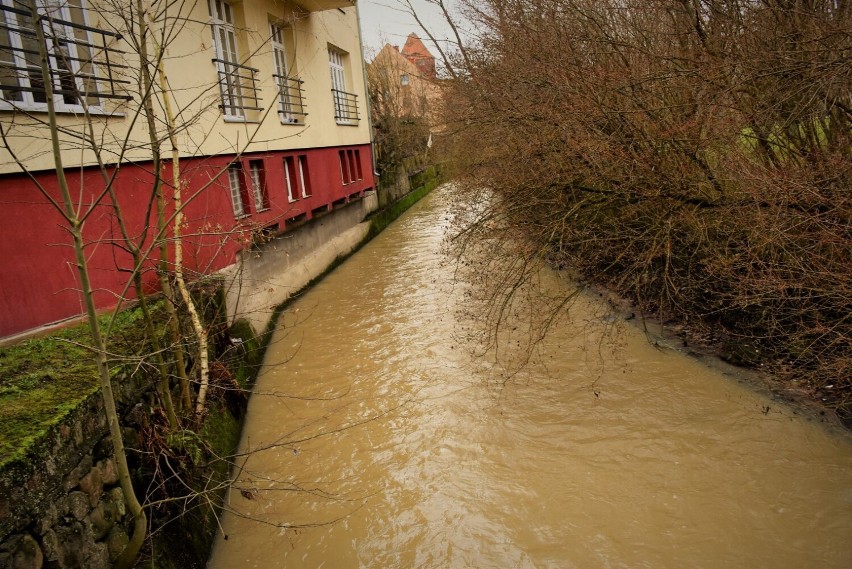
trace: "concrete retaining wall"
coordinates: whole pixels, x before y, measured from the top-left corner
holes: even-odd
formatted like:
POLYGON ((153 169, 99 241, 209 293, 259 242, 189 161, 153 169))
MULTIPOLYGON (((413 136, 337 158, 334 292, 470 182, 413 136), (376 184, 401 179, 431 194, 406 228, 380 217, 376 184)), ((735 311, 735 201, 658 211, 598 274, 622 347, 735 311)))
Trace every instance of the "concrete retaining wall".
POLYGON ((379 207, 376 192, 367 192, 364 198, 350 202, 294 230, 275 237, 270 241, 242 253, 239 262, 221 272, 225 279, 229 324, 241 318, 249 321, 256 332, 262 332, 266 327, 276 307, 325 271, 336 259, 349 253, 368 235, 369 223, 364 222, 364 218, 379 207))

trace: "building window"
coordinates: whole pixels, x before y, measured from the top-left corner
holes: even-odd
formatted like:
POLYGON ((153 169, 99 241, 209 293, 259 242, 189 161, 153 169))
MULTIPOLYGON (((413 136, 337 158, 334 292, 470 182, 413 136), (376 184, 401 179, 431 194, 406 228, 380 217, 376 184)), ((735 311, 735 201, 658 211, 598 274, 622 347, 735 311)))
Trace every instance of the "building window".
POLYGON ((361 159, 360 150, 355 148, 354 152, 355 156, 355 161, 358 181, 363 179, 361 159))
POLYGON ((284 169, 287 192, 289 202, 295 202, 298 198, 296 191, 296 183, 297 178, 296 175, 295 162, 293 157, 289 156, 284 158, 284 169))
POLYGON ((310 197, 312 194, 310 180, 310 175, 306 155, 299 155, 298 160, 299 176, 302 196, 303 198, 310 197))
POLYGON ((251 160, 249 163, 249 170, 252 188, 252 193, 256 212, 262 211, 269 208, 265 177, 264 164, 263 160, 251 160))
POLYGON ((359 119, 357 104, 357 95, 346 92, 345 69, 345 56, 344 52, 330 46, 329 49, 329 59, 334 107, 334 114, 337 124, 356 125, 359 119))
POLYGON ((82 112, 84 107, 98 112, 103 98, 128 99, 117 91, 117 87, 126 81, 115 79, 109 57, 117 59, 120 52, 108 45, 117 34, 89 27, 85 0, 37 0, 38 20, 34 19, 27 6, 17 0, 0 0, 0 103, 5 108, 15 107, 39 111, 47 110, 47 96, 40 63, 40 47, 35 34, 36 21, 40 24, 46 39, 46 48, 55 108, 61 112, 82 112))
POLYGON ((404 86, 408 86, 409 84, 409 75, 407 74, 402 74, 401 79, 401 85, 404 86))
POLYGON ((344 185, 348 184, 352 181, 350 172, 349 165, 345 150, 339 150, 339 160, 341 172, 342 182, 344 185))
POLYGON ((247 111, 260 111, 256 80, 256 69, 240 64, 238 52, 238 40, 234 23, 234 7, 223 0, 209 0, 215 54, 214 61, 218 70, 221 99, 221 107, 225 116, 235 119, 245 120, 247 111))
POLYGON ((303 121, 304 114, 304 107, 302 85, 303 81, 292 75, 292 70, 288 70, 285 45, 285 30, 282 26, 272 23, 270 27, 270 34, 273 57, 274 73, 273 77, 278 90, 278 115, 282 124, 297 124, 303 121))
POLYGON ((245 204, 248 202, 246 187, 241 164, 238 162, 228 166, 228 174, 232 204, 233 210, 235 217, 241 217, 247 215, 245 204))

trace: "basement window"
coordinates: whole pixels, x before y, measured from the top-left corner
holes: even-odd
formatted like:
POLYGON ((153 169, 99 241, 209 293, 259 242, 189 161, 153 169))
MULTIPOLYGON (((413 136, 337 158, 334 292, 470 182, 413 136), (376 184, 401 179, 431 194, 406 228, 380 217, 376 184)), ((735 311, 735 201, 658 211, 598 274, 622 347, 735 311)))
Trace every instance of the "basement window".
POLYGON ((344 186, 352 182, 351 173, 349 166, 347 155, 345 150, 339 150, 339 160, 341 172, 342 182, 344 186))
POLYGON ((293 202, 297 200, 296 187, 297 179, 294 159, 292 156, 288 156, 283 159, 286 186, 287 190, 288 201, 293 202))
POLYGON ((264 167, 264 160, 251 160, 249 163, 249 170, 256 213, 257 212, 263 211, 269 208, 264 167))
POLYGON ((237 162, 227 168, 233 210, 235 217, 242 217, 248 214, 245 206, 248 201, 247 190, 241 164, 237 162))

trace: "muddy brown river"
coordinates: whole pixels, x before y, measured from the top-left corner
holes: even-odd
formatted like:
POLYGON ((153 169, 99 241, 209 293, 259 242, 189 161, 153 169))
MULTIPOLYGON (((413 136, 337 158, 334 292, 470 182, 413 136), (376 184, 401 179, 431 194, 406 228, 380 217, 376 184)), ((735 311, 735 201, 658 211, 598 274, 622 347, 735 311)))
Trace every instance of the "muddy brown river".
POLYGON ((239 470, 218 540, 208 566, 212 569, 263 568, 852 568, 852 443, 849 438, 763 396, 730 375, 665 346, 655 346, 636 325, 615 327, 594 299, 582 296, 536 351, 534 359, 508 380, 489 352, 479 356, 472 340, 461 332, 478 326, 464 307, 466 289, 441 249, 452 207, 449 188, 432 193, 300 299, 281 320, 250 404, 241 450, 252 451, 239 470))

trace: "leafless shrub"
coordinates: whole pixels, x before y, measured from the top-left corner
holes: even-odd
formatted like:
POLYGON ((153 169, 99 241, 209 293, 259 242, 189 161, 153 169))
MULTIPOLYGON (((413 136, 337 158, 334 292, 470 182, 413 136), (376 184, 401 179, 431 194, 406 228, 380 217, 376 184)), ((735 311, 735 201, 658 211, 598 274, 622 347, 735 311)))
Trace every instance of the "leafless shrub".
POLYGON ((525 255, 519 274, 533 274, 539 262, 572 269, 633 299, 641 309, 687 325, 695 336, 718 339, 729 358, 741 363, 766 366, 849 419, 852 274, 852 205, 850 201, 852 122, 851 12, 847 2, 823 1, 653 0, 489 0, 464 3, 478 35, 475 43, 463 47, 448 99, 447 119, 454 132, 455 155, 467 187, 488 189, 496 196, 475 223, 466 226, 460 239, 483 235, 525 255))

